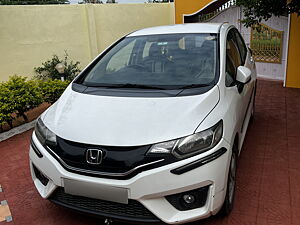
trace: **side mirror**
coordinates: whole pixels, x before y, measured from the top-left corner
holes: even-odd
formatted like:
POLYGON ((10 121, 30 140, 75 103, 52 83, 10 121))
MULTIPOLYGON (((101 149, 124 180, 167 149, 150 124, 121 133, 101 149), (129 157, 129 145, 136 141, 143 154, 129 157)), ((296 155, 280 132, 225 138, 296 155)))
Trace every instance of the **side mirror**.
POLYGON ((248 83, 251 79, 251 70, 246 67, 243 66, 239 66, 237 69, 236 81, 240 82, 240 83, 244 84, 248 83))

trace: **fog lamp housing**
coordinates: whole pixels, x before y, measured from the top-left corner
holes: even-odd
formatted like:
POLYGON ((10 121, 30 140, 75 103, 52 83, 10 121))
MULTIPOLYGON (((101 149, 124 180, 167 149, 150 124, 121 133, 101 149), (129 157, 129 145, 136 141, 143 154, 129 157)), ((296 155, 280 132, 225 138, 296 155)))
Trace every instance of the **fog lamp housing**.
POLYGON ((165 197, 170 204, 175 208, 180 211, 185 211, 203 207, 206 203, 208 194, 209 186, 205 186, 205 187, 200 188, 189 191, 166 196, 165 197))

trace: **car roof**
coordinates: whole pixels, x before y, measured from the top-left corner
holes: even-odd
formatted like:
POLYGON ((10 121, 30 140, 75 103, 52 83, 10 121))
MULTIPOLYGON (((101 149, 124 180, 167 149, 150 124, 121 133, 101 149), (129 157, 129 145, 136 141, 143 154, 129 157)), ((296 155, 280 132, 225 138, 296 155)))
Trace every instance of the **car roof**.
POLYGON ((180 24, 164 26, 160 26, 142 29, 134 32, 128 35, 128 37, 137 36, 150 35, 165 34, 186 33, 219 33, 220 27, 221 27, 223 23, 192 23, 188 24, 180 24))

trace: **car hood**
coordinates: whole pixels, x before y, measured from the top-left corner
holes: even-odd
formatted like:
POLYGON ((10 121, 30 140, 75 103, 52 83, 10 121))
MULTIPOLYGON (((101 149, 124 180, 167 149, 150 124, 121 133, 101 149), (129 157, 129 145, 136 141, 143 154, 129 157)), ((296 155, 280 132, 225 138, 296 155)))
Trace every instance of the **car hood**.
POLYGON ((218 86, 215 86, 206 93, 198 95, 179 97, 127 97, 101 96, 79 93, 72 90, 71 86, 69 86, 58 101, 48 109, 48 110, 42 117, 44 123, 50 130, 60 137, 71 141, 89 144, 108 146, 135 146, 151 144, 179 138, 193 134, 199 125, 217 104, 219 100, 219 91, 218 86))

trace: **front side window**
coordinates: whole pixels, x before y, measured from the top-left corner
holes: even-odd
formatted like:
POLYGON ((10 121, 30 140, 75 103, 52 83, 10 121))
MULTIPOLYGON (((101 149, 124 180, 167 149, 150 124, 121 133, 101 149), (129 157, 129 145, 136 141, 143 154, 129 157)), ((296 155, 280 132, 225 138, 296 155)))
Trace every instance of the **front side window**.
POLYGON ((241 36, 239 32, 236 30, 235 29, 235 34, 239 50, 241 55, 242 63, 244 65, 246 60, 247 54, 247 48, 244 41, 241 36))
POLYGON ((235 36, 233 30, 230 30, 227 37, 226 44, 226 86, 231 86, 234 84, 236 77, 237 68, 242 64, 242 62, 239 51, 238 46, 236 42, 235 36))
POLYGON ((84 85, 89 86, 99 86, 112 87, 124 84, 140 85, 158 87, 168 89, 180 88, 192 85, 206 86, 214 83, 216 77, 217 59, 217 34, 168 34, 166 35, 152 35, 132 37, 127 37, 114 46, 111 50, 100 59, 90 71, 86 73, 80 82, 84 85))

